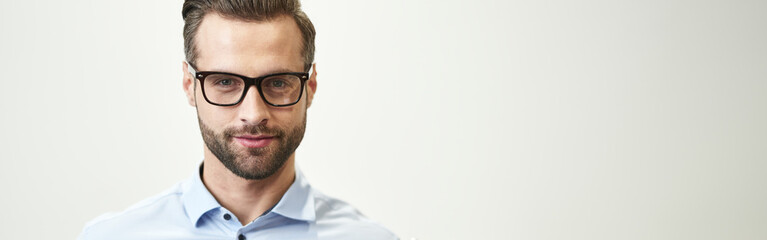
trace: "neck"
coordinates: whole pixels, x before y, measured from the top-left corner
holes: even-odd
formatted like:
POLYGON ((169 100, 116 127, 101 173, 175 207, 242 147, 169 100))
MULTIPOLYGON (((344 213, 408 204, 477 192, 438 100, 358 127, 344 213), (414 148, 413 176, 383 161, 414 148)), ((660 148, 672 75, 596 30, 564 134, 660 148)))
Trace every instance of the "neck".
POLYGON ((209 191, 222 206, 230 211, 235 215, 242 225, 246 225, 253 221, 275 205, 283 196, 295 179, 295 169, 294 165, 295 153, 291 155, 282 167, 272 175, 264 179, 256 180, 250 180, 237 176, 224 166, 206 147, 205 154, 204 165, 202 175, 202 180, 209 191))

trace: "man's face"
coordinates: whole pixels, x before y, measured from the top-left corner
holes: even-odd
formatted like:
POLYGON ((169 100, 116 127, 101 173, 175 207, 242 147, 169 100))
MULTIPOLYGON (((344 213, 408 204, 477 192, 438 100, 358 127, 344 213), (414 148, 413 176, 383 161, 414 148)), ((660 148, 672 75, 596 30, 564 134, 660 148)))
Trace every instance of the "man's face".
MULTIPOLYGON (((191 105, 196 106, 201 130, 206 147, 206 156, 213 155, 235 174, 246 179, 262 179, 270 176, 280 169, 293 154, 303 138, 306 122, 306 111, 310 104, 316 85, 315 73, 311 77, 298 104, 286 107, 273 107, 263 101, 255 86, 251 86, 242 102, 234 106, 224 107, 212 105, 204 100, 200 86, 186 70, 184 65, 185 72, 183 85, 191 105)), ((197 52, 196 67, 198 71, 217 71, 234 73, 251 77, 257 77, 278 72, 304 72, 301 51, 301 33, 293 19, 287 16, 264 22, 249 22, 225 18, 215 14, 209 14, 204 17, 196 36, 197 52)))

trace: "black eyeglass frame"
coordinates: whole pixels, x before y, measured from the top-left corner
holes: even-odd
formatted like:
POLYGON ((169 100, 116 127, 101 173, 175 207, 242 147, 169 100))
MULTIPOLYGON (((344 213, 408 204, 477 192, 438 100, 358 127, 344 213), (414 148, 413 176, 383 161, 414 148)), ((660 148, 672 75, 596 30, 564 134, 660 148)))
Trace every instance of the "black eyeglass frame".
POLYGON ((289 72, 275 73, 253 78, 237 74, 227 72, 211 71, 197 71, 195 67, 190 63, 187 62, 189 72, 198 80, 200 81, 201 90, 204 98, 210 104, 218 106, 233 106, 241 103, 251 86, 255 86, 262 100, 270 106, 279 107, 285 107, 294 105, 298 103, 302 97, 306 81, 309 79, 309 72, 289 72), (204 79, 208 76, 214 74, 225 74, 235 76, 244 80, 244 86, 242 94, 237 102, 230 104, 221 104, 212 102, 207 98, 204 87, 204 79), (290 75, 297 76, 301 80, 299 96, 295 102, 284 104, 273 104, 266 99, 261 88, 261 82, 268 77, 278 76, 279 75, 290 75))

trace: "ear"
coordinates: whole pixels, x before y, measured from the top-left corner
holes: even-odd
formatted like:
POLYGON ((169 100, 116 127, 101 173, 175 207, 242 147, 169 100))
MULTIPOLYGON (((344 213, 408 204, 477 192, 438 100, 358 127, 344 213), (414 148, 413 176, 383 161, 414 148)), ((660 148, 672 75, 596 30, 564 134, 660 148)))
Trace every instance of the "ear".
POLYGON ((307 82, 307 87, 308 85, 307 92, 307 108, 310 107, 313 99, 314 93, 316 92, 317 88, 317 81, 316 79, 317 75, 317 71, 316 62, 312 67, 312 71, 309 79, 307 82))
POLYGON ((182 64, 183 79, 182 80, 182 86, 186 94, 187 99, 189 104, 192 106, 196 106, 195 95, 196 82, 194 76, 192 76, 188 69, 189 69, 188 63, 185 61, 183 61, 182 64))

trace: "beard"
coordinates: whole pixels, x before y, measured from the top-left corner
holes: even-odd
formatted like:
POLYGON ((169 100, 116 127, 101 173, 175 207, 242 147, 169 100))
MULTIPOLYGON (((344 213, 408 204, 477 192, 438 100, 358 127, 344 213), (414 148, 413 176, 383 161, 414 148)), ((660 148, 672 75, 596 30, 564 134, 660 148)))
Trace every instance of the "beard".
POLYGON ((249 125, 237 128, 228 128, 219 133, 215 132, 201 121, 198 115, 198 120, 204 142, 208 148, 223 164, 227 168, 236 175, 245 179, 252 180, 257 180, 264 179, 272 175, 278 171, 295 151, 301 142, 304 135, 306 124, 306 113, 303 119, 299 124, 288 129, 268 128, 264 125, 249 125), (238 146, 232 137, 244 134, 257 135, 262 134, 274 136, 272 143, 265 147, 259 148, 246 148, 245 152, 237 151, 237 148, 242 148, 242 146, 238 146))

